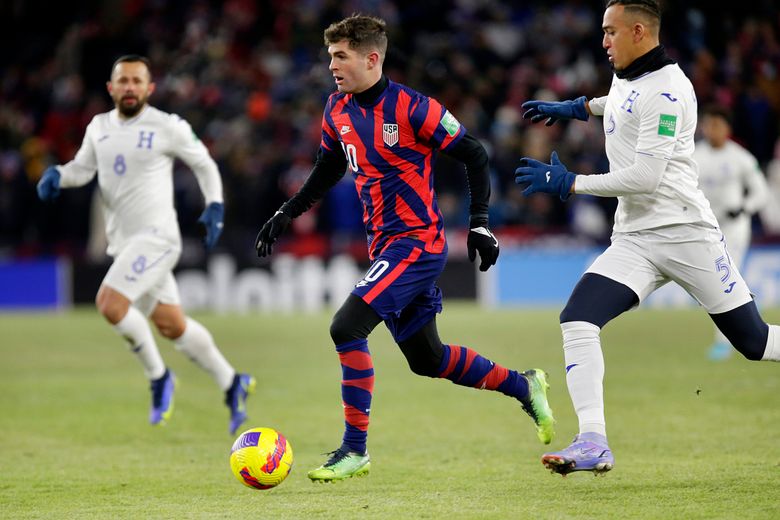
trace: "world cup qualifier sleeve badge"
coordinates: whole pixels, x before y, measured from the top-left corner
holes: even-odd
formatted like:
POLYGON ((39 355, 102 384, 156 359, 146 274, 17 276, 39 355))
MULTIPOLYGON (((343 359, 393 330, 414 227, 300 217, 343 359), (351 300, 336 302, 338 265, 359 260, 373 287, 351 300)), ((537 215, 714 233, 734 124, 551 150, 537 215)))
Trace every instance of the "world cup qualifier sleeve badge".
POLYGON ((385 123, 383 126, 383 141, 389 148, 397 144, 399 139, 398 124, 385 123))
POLYGON ((677 115, 660 114, 658 129, 658 135, 674 137, 676 132, 677 120, 677 115))

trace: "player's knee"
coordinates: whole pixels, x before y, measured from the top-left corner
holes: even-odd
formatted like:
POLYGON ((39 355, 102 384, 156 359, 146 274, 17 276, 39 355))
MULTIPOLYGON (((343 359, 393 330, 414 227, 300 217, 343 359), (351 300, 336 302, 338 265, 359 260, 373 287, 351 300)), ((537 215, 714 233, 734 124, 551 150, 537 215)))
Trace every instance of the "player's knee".
POLYGON ((429 377, 438 377, 444 352, 442 344, 438 339, 431 341, 427 338, 421 335, 416 335, 409 339, 398 343, 399 346, 407 361, 410 370, 417 375, 429 377))
POLYGON ((122 302, 115 299, 104 297, 100 298, 100 294, 96 300, 96 306, 99 313, 109 322, 114 325, 115 325, 121 321, 127 313, 129 307, 122 302))
POLYGON ((747 359, 757 361, 762 359, 767 345, 769 330, 769 326, 762 319, 754 302, 751 301, 728 312, 710 315, 717 327, 726 337, 734 347, 738 351, 747 359))
POLYGON ((359 334, 358 329, 350 319, 343 313, 337 313, 332 320, 330 327, 330 334, 333 341, 336 345, 339 345, 357 339, 362 339, 359 334))
POLYGON ((157 329, 162 336, 168 339, 174 340, 180 337, 184 334, 186 328, 186 324, 185 320, 175 315, 157 316, 153 315, 152 319, 157 329))
POLYGON ((766 340, 758 338, 744 338, 733 343, 735 349, 741 353, 746 359, 753 361, 759 361, 762 359, 766 346, 766 340))
POLYGON ((407 362, 410 369, 416 375, 434 378, 438 376, 439 363, 429 357, 424 358, 420 357, 407 357, 407 362))
POLYGON ((574 321, 584 321, 577 318, 575 313, 568 303, 561 312, 559 316, 559 323, 564 323, 574 321))

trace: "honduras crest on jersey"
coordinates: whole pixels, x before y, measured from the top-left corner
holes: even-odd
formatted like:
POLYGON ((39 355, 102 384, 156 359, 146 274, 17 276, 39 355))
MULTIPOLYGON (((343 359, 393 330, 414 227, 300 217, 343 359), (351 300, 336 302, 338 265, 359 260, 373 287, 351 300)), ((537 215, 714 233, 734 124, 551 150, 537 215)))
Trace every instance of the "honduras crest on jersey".
POLYGON ((383 141, 387 146, 391 147, 398 143, 399 137, 398 128, 398 124, 394 124, 384 123, 383 126, 383 141))

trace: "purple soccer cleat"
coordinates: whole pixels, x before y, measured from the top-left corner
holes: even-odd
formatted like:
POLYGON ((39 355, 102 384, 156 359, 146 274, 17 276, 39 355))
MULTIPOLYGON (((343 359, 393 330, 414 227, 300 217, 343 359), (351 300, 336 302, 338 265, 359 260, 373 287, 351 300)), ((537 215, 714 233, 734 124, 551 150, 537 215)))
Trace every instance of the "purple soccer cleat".
POLYGON ((614 458, 608 445, 606 436, 593 432, 585 432, 576 436, 571 445, 560 451, 544 454, 541 460, 545 467, 554 473, 558 473, 564 476, 574 471, 590 471, 597 475, 603 474, 612 469, 614 465, 614 458))
POLYGON ((151 381, 150 385, 152 396, 152 402, 149 417, 149 421, 151 425, 163 424, 169 420, 174 408, 175 375, 170 370, 166 369, 165 373, 158 379, 151 381))
POLYGON ((233 436, 242 423, 246 420, 247 416, 246 401, 249 395, 254 392, 256 385, 256 381, 254 377, 248 374, 235 374, 231 387, 226 391, 225 398, 225 403, 230 410, 229 432, 233 436))

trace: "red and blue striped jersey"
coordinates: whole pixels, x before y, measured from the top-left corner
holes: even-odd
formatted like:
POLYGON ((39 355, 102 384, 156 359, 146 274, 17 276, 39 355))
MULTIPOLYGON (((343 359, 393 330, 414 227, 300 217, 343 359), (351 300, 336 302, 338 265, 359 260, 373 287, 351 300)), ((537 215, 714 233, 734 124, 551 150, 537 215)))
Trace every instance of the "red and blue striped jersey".
POLYGON ((437 151, 449 149, 466 134, 466 130, 449 111, 437 101, 401 84, 388 81, 388 85, 373 103, 365 106, 359 104, 352 94, 336 92, 329 97, 322 120, 321 154, 344 153, 353 176, 358 194, 363 206, 363 218, 367 233, 369 257, 372 261, 391 242, 402 237, 418 239, 426 252, 441 253, 446 245, 442 216, 437 205, 432 173, 437 151))

